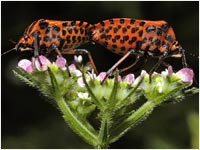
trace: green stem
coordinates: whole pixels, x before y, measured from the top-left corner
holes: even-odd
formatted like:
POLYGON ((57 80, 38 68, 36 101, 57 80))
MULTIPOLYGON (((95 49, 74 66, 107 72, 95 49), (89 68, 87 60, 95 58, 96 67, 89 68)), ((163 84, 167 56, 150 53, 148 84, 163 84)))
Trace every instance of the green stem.
POLYGON ((97 137, 97 133, 94 133, 94 131, 92 131, 88 128, 81 122, 80 122, 70 109, 68 105, 66 103, 63 97, 58 97, 56 101, 58 105, 58 106, 63 114, 63 116, 65 120, 74 131, 80 136, 88 143, 94 146, 95 147, 96 147, 98 142, 97 137))
POLYGON ((147 118, 148 116, 153 110, 156 105, 156 104, 151 101, 148 101, 144 104, 135 112, 125 120, 115 128, 112 130, 111 135, 112 135, 111 139, 109 143, 112 143, 116 141, 117 140, 126 133, 129 129, 137 124, 141 121, 147 118))

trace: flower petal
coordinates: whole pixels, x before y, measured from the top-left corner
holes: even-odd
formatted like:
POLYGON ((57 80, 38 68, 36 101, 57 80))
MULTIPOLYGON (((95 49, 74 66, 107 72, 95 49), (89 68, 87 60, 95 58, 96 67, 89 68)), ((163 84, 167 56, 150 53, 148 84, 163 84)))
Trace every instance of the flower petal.
POLYGON ((66 59, 62 57, 58 57, 55 63, 62 69, 66 69, 66 63, 67 63, 66 59))
POLYGON ((30 73, 33 71, 32 62, 26 59, 23 59, 18 62, 18 67, 19 67, 30 73))
POLYGON ((37 70, 42 71, 46 71, 48 69, 48 65, 52 63, 45 57, 46 56, 40 55, 39 58, 33 58, 33 61, 35 66, 37 70))
POLYGON ((102 72, 97 76, 97 80, 98 79, 101 81, 103 81, 106 76, 107 73, 106 72, 102 72))
POLYGON ((194 74, 193 70, 189 68, 184 68, 180 70, 176 73, 176 74, 180 76, 180 79, 184 82, 190 82, 192 85, 194 74))
POLYGON ((80 77, 80 79, 79 77, 77 81, 79 86, 81 87, 85 87, 85 85, 82 77, 80 77))
POLYGON ((126 76, 124 80, 125 81, 129 84, 132 84, 133 83, 135 78, 134 74, 130 74, 126 75, 126 76))
POLYGON ((172 66, 169 66, 168 69, 168 74, 170 77, 173 73, 173 71, 172 66))

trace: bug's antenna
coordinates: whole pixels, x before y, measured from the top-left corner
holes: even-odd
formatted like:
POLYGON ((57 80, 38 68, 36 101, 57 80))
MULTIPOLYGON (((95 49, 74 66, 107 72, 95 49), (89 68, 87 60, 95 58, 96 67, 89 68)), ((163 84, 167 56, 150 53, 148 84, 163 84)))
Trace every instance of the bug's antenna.
POLYGON ((12 49, 11 49, 1 54, 1 56, 6 54, 12 51, 16 51, 18 49, 14 48, 12 49))
POLYGON ((16 42, 11 39, 9 39, 10 42, 14 44, 17 44, 17 42, 16 42))

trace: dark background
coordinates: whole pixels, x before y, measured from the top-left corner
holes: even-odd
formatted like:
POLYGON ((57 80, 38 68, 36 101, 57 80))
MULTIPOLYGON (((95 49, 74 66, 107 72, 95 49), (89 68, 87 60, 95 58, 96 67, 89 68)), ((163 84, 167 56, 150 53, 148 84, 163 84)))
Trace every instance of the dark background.
MULTIPOLYGON (((174 29, 177 38, 184 49, 194 54, 199 55, 199 2, 1 2, 1 29, 2 33, 1 44, 1 52, 7 51, 15 46, 8 39, 16 41, 21 37, 26 27, 32 22, 40 18, 60 20, 83 20, 92 23, 96 23, 106 19, 123 17, 130 18, 150 20, 166 20, 174 29)), ((16 68, 19 59, 23 57, 27 57, 31 54, 13 52, 1 57, 1 80, 2 116, 2 148, 93 148, 86 144, 74 133, 68 127, 62 118, 58 110, 46 101, 44 97, 35 90, 18 80, 11 71, 16 68)), ((168 104, 157 108, 147 120, 132 130, 117 142, 111 145, 111 148, 193 148, 191 143, 194 139, 190 131, 189 125, 193 123, 187 120, 191 114, 198 114, 198 95, 195 95, 177 104, 168 104)), ((90 43, 81 47, 89 50, 92 54, 99 71, 107 70, 121 57, 108 51, 99 45, 93 45, 90 43)), ((196 78, 199 76, 199 63, 197 58, 187 55, 188 64, 195 70, 196 78)), ((168 62, 177 70, 181 68, 181 60, 177 59, 169 59, 168 62)), ((152 67, 156 60, 150 60, 146 68, 147 70, 152 67)), ((198 132, 198 126, 194 130, 198 132)))

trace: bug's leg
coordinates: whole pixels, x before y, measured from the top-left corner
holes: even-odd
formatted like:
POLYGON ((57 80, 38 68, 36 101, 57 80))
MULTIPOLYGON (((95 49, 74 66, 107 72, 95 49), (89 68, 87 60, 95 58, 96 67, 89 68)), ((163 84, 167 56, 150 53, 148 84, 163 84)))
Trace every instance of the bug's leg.
MULTIPOLYGON (((35 65, 35 63, 37 59, 39 62, 41 67, 42 66, 41 60, 39 59, 39 50, 40 50, 40 47, 39 47, 39 33, 37 32, 34 33, 34 58, 36 59, 34 60, 33 65, 35 65)), ((35 66, 34 67, 35 67, 35 66)))
POLYGON ((188 66, 186 60, 185 54, 185 50, 183 49, 179 49, 180 53, 181 51, 182 57, 182 64, 184 68, 187 68, 188 66))
POLYGON ((130 66, 132 67, 139 61, 141 56, 143 56, 143 54, 140 54, 136 53, 134 49, 133 49, 129 51, 118 61, 116 61, 118 62, 114 64, 106 73, 106 75, 103 81, 101 82, 104 82, 107 77, 114 71, 115 68, 116 70, 117 66, 118 66, 128 57, 131 55, 137 55, 135 62, 132 64, 135 64, 130 66))
POLYGON ((151 80, 151 76, 153 73, 154 72, 158 69, 159 66, 163 63, 164 59, 166 59, 168 55, 168 51, 164 52, 162 56, 160 56, 158 61, 152 68, 149 73, 150 77, 150 82, 151 80))
POLYGON ((64 50, 63 49, 62 54, 70 54, 81 55, 86 54, 87 55, 92 66, 92 68, 93 68, 95 73, 98 74, 98 72, 96 68, 96 66, 93 60, 92 56, 90 52, 84 49, 76 49, 72 50, 64 50))
MULTIPOLYGON (((136 58, 136 60, 129 66, 119 70, 120 73, 124 72, 134 67, 139 60, 140 60, 141 56, 138 55, 136 58)), ((141 67, 142 69, 145 65, 147 61, 147 58, 145 57, 143 64, 135 70, 133 71, 135 72, 139 70, 141 70, 141 67)))

